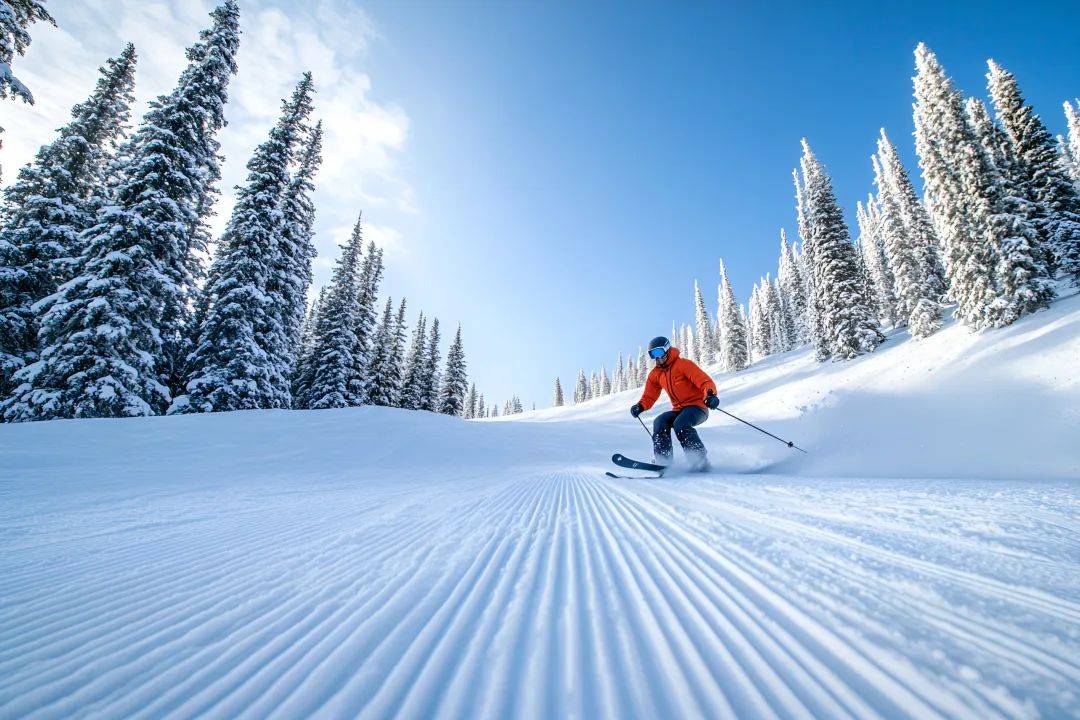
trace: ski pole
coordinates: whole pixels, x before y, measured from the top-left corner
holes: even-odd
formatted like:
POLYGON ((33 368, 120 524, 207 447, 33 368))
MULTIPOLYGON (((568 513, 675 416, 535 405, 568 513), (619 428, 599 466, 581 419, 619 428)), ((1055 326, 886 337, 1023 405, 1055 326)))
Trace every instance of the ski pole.
POLYGON ((808 452, 797 446, 791 441, 787 441, 755 425, 732 414, 720 408, 715 408, 726 415, 755 429, 783 443, 789 447, 798 450, 804 454, 808 454, 808 452))

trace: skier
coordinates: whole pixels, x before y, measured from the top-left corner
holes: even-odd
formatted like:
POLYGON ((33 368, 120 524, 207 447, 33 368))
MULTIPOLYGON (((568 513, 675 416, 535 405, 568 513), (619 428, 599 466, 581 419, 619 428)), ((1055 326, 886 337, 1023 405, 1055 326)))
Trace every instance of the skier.
POLYGON ((668 466, 673 460, 671 433, 673 429, 682 446, 692 471, 705 471, 709 469, 706 450, 695 428, 708 418, 708 410, 719 406, 715 383, 700 367, 690 360, 681 357, 678 349, 673 347, 666 337, 657 337, 650 341, 648 355, 656 362, 649 374, 640 400, 630 408, 631 415, 636 418, 655 404, 664 389, 672 403, 672 409, 657 416, 653 424, 653 450, 656 464, 668 466))

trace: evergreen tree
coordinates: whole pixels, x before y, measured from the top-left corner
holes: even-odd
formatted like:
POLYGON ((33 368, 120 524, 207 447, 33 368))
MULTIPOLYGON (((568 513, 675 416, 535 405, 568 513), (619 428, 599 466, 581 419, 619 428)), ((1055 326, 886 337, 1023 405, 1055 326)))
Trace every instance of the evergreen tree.
POLYGON ((692 328, 687 324, 683 324, 681 332, 681 341, 679 344, 687 357, 695 362, 698 362, 697 353, 697 349, 698 345, 695 339, 692 328))
POLYGON ((735 372, 743 369, 749 364, 749 357, 747 353, 747 330, 734 296, 733 289, 728 278, 722 259, 720 265, 721 282, 718 289, 718 295, 720 335, 720 359, 722 370, 726 372, 735 372))
POLYGON ((287 353, 279 359, 286 362, 280 371, 287 376, 293 374, 298 358, 297 349, 301 347, 299 340, 305 314, 307 294, 313 279, 312 262, 317 254, 313 243, 315 212, 312 196, 314 189, 314 178, 322 159, 321 155, 323 131, 321 121, 306 135, 305 145, 299 155, 299 165, 292 177, 282 202, 283 226, 277 263, 273 266, 268 285, 268 292, 281 316, 279 321, 285 332, 287 353))
POLYGON ((860 273, 855 249, 852 243, 828 175, 804 139, 801 163, 807 228, 812 249, 809 256, 825 349, 831 357, 847 360, 874 350, 884 337, 877 328, 866 292, 864 280, 860 273))
POLYGON ((478 405, 478 397, 475 383, 471 383, 468 394, 466 395, 464 407, 462 415, 465 419, 473 419, 477 417, 478 405))
POLYGON ((499 412, 497 403, 494 403, 491 408, 491 413, 490 417, 495 418, 499 417, 499 412))
POLYGON ((467 390, 467 383, 466 366, 460 324, 456 332, 455 337, 448 351, 446 366, 443 374, 440 391, 438 411, 444 414, 456 416, 461 415, 465 408, 465 398, 467 390))
POLYGON ((406 371, 405 362, 406 343, 408 339, 408 330, 406 320, 406 299, 403 297, 398 307, 393 335, 393 342, 391 350, 392 360, 388 367, 387 372, 394 378, 392 406, 400 408, 403 391, 406 371))
POLYGON ((562 407, 564 403, 563 391, 558 377, 556 376, 554 388, 553 407, 562 407))
POLYGON ((1066 166, 1075 184, 1080 192, 1080 99, 1078 99, 1075 105, 1066 100, 1064 104, 1068 130, 1067 141, 1063 143, 1067 160, 1066 166))
POLYGON ((637 365, 636 365, 638 373, 637 378, 637 386, 642 387, 645 385, 649 371, 649 366, 647 356, 643 348, 639 345, 639 351, 637 365))
POLYGON ((811 259, 813 250, 813 238, 811 234, 807 204, 806 192, 797 170, 792 170, 796 197, 796 213, 798 233, 802 241, 802 251, 799 258, 801 274, 803 279, 807 304, 804 327, 806 340, 814 349, 816 358, 821 362, 830 356, 826 334, 821 322, 821 311, 811 259))
POLYGON ((625 368, 621 351, 618 355, 616 370, 612 385, 613 392, 620 392, 626 390, 625 368))
POLYGON ((762 359, 772 353, 771 336, 769 323, 767 315, 766 299, 763 295, 761 286, 756 283, 753 287, 749 302, 749 319, 750 343, 752 350, 752 357, 756 360, 762 359))
POLYGON ((590 373, 587 398, 585 399, 590 399, 598 397, 601 395, 601 387, 598 375, 595 371, 590 373))
POLYGON ((785 352, 791 349, 791 339, 788 325, 785 319, 784 311, 777 282, 771 280, 767 273, 762 288, 764 297, 770 337, 770 344, 773 353, 785 352))
POLYGON ((311 110, 312 81, 307 72, 290 99, 283 101, 280 119, 249 161, 247 183, 237 191, 237 200, 214 261, 213 284, 205 288, 208 305, 206 318, 198 333, 198 344, 191 356, 185 395, 177 396, 169 413, 205 412, 288 407, 292 406, 291 383, 297 327, 292 327, 291 293, 306 292, 307 280, 292 275, 299 272, 298 263, 311 263, 305 246, 296 247, 289 239, 308 244, 308 238, 297 238, 285 219, 285 198, 291 189, 289 168, 304 131, 304 122, 311 110))
POLYGON ((29 29, 32 24, 39 21, 55 25, 55 21, 45 8, 43 0, 0 0, 0 99, 11 97, 18 98, 29 104, 34 104, 33 94, 13 73, 12 66, 15 56, 24 56, 31 42, 29 29))
POLYGON ((314 409, 349 407, 350 403, 349 385, 353 376, 355 365, 353 354, 357 344, 354 330, 360 277, 359 268, 363 247, 362 227, 359 219, 348 241, 344 244, 319 312, 310 364, 311 381, 304 396, 298 399, 302 407, 314 409))
POLYGON ((982 101, 971 97, 964 106, 982 151, 988 157, 986 164, 993 174, 987 190, 987 200, 990 205, 989 225, 998 243, 998 265, 996 269, 997 297, 993 305, 995 324, 1001 326, 1009 324, 1023 315, 1047 306, 1054 294, 1049 269, 1052 259, 1042 244, 1038 228, 1043 213, 1024 193, 1018 159, 1008 138, 992 121, 982 101))
MULTIPOLYGON (((1016 190, 1031 203, 1035 210, 1034 217, 1030 217, 1039 236, 1032 248, 1013 247, 1007 252, 1014 256, 1034 253, 1037 257, 1043 246, 1052 251, 1051 261, 1080 284, 1080 194, 1071 179, 1061 169, 1054 139, 1032 107, 1025 103, 1014 76, 990 59, 989 64, 988 85, 999 122, 1010 140, 1015 166, 1016 190)), ((1021 280, 1013 283, 1022 286, 1030 281, 1021 280)), ((1039 294, 1034 288, 1027 288, 1031 292, 1039 294)))
POLYGON ((789 323, 789 330, 792 347, 806 343, 806 292, 795 259, 792 249, 787 240, 785 231, 781 228, 780 233, 781 242, 777 281, 780 289, 780 296, 784 304, 784 310, 787 317, 785 322, 789 323))
POLYGON ((421 401, 421 409, 435 412, 438 408, 438 401, 440 382, 440 373, 439 369, 440 359, 439 343, 441 339, 439 325, 439 321, 436 317, 432 322, 424 364, 421 401))
POLYGON ((236 0, 228 0, 211 14, 214 24, 188 53, 189 62, 174 92, 155 101, 122 155, 128 160, 116 184, 114 201, 98 213, 95 225, 86 232, 78 275, 47 301, 38 305, 40 360, 16 374, 22 384, 5 407, 5 418, 24 420, 55 418, 148 415, 167 408, 171 392, 159 379, 168 376, 170 349, 175 349, 189 305, 198 260, 191 244, 191 228, 199 223, 198 211, 217 163, 216 131, 224 124, 223 110, 228 82, 234 71, 239 38, 236 0))
MULTIPOLYGON (((370 369, 372 358, 374 339, 378 321, 377 304, 378 289, 384 269, 383 260, 383 251, 375 246, 373 242, 369 242, 366 254, 360 269, 354 324, 355 345, 353 351, 354 368, 349 382, 349 405, 360 406, 368 402, 369 387, 371 380, 370 369)), ((430 407, 424 409, 434 409, 438 390, 436 379, 430 407)), ((438 358, 436 358, 436 376, 438 358)))
POLYGON ((134 47, 129 44, 119 57, 106 61, 91 97, 72 108, 71 121, 59 130, 57 139, 39 149, 33 162, 21 169, 14 183, 5 190, 0 215, 0 398, 12 391, 10 379, 14 372, 37 357, 37 326, 33 305, 53 293, 73 275, 75 258, 82 252, 78 236, 92 224, 94 209, 89 201, 105 180, 107 166, 130 116, 136 59, 134 47))
POLYGON ((367 400, 368 404, 387 407, 394 407, 396 401, 401 380, 396 361, 395 349, 398 321, 393 312, 392 300, 388 298, 385 304, 381 321, 375 333, 371 356, 371 362, 366 374, 370 377, 367 400))
POLYGON ((935 57, 923 44, 916 49, 915 105, 916 145, 924 175, 927 203, 942 243, 950 296, 958 305, 955 315, 968 326, 977 329, 1005 324, 1011 314, 998 287, 1001 250, 1018 218, 1013 215, 998 217, 1003 194, 1002 177, 978 137, 960 97, 935 57))
POLYGON ((514 414, 519 414, 523 412, 523 407, 519 396, 515 394, 511 400, 511 412, 514 414))
POLYGON ((938 254, 938 242, 928 215, 917 197, 907 174, 892 143, 881 128, 874 168, 880 208, 880 219, 876 224, 889 276, 892 280, 897 324, 907 325, 913 337, 926 337, 940 328, 941 320, 940 298, 944 295, 944 278, 938 254))
POLYGON ((427 328, 425 316, 421 312, 414 330, 406 363, 401 395, 399 402, 399 407, 416 410, 422 409, 424 394, 424 374, 426 351, 427 328))
POLYGON ((573 398, 574 403, 577 404, 583 402, 586 398, 587 390, 586 379, 583 370, 579 369, 579 371, 575 387, 573 398))
MULTIPOLYGON (((894 284, 894 277, 883 251, 881 235, 887 232, 885 224, 898 219, 893 215, 888 215, 880 210, 878 201, 871 195, 864 206, 861 202, 857 203, 857 222, 859 229, 859 238, 857 242, 869 282, 869 289, 875 316, 882 325, 891 327, 897 325, 898 321, 894 284)), ((878 170, 877 161, 874 170, 878 170)))
POLYGON ((477 402, 477 407, 475 417, 480 418, 484 418, 488 417, 488 411, 485 405, 485 399, 483 393, 480 393, 477 402))
POLYGON ((717 350, 717 342, 713 336, 711 320, 697 280, 694 281, 695 304, 696 345, 694 349, 695 361, 702 365, 713 364, 717 350))
POLYGON ((304 399, 309 396, 313 378, 312 374, 313 370, 312 360, 315 349, 316 335, 320 313, 326 297, 326 286, 320 289, 318 297, 312 304, 302 327, 299 345, 298 357, 293 379, 292 390, 294 402, 293 407, 297 409, 305 409, 304 399))
MULTIPOLYGON (((200 42, 188 50, 189 65, 173 94, 156 99, 131 142, 120 149, 119 157, 128 159, 128 165, 119 170, 111 203, 127 206, 123 187, 129 178, 135 180, 135 188, 162 186, 160 191, 184 203, 185 212, 180 225, 170 225, 167 217, 158 224, 158 232, 169 240, 161 260, 171 291, 164 298, 160 331, 164 347, 159 356, 159 376, 173 394, 182 391, 187 368, 185 361, 190 348, 186 338, 195 331, 191 310, 199 296, 198 282, 204 274, 202 257, 206 254, 210 238, 208 225, 218 191, 215 184, 220 178, 220 145, 215 134, 225 126, 224 111, 229 80, 237 71, 235 58, 239 45, 239 11, 236 0, 226 0, 211 13, 215 25, 200 35, 200 42), (187 176, 186 182, 177 182, 176 170, 187 176), (127 169, 135 167, 134 176, 127 169)), ((136 223, 141 211, 135 206, 136 223)))

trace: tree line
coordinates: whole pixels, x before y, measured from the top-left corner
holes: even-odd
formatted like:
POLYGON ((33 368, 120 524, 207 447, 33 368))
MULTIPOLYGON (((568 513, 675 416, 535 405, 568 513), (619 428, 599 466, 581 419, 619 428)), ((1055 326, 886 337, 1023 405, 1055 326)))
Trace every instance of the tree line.
MULTIPOLYGON (((439 320, 420 314, 407 351, 406 302, 387 299, 379 314, 379 288, 384 269, 382 250, 364 239, 359 219, 336 264, 332 279, 308 308, 314 256, 314 180, 322 159, 322 123, 311 121, 316 90, 311 74, 306 72, 282 104, 278 120, 247 163, 247 175, 208 269, 202 259, 212 245, 208 222, 213 213, 222 159, 218 141, 239 45, 239 11, 235 0, 226 0, 211 13, 212 24, 187 51, 188 63, 171 92, 155 99, 133 134, 128 132, 137 63, 132 44, 103 66, 92 96, 72 109, 71 119, 5 189, 0 207, 0 412, 5 421, 157 415, 273 408, 313 409, 374 404, 468 416, 472 411, 460 325, 441 364, 439 320)), ((30 93, 10 72, 14 54, 25 52, 33 20, 53 20, 35 0, 0 0, 0 94, 33 102, 30 93)))
MULTIPOLYGON (((1080 100, 1064 102, 1068 135, 1055 138, 1022 94, 1015 76, 992 59, 988 61, 987 88, 993 115, 982 98, 962 96, 935 56, 923 43, 915 49, 914 104, 915 147, 924 188, 921 199, 888 134, 881 128, 871 160, 875 190, 856 206, 858 237, 853 241, 827 171, 804 138, 799 168, 793 171, 799 242, 790 242, 782 229, 776 276, 766 274, 755 284, 745 305, 738 304, 721 260, 716 315, 711 315, 697 281, 694 286, 694 323, 672 328, 671 341, 698 364, 717 363, 722 371, 735 372, 764 357, 809 344, 819 361, 851 359, 872 351, 886 338, 883 330, 904 328, 915 338, 925 338, 941 328, 943 311, 951 305, 955 318, 973 331, 1003 327, 1047 307, 1062 282, 1080 286, 1080 100)), ((640 350, 638 362, 621 374, 621 356, 613 380, 604 368, 587 376, 581 370, 573 398, 575 402, 644 384, 646 370, 640 350)), ((556 378, 555 405, 565 402, 556 378)))

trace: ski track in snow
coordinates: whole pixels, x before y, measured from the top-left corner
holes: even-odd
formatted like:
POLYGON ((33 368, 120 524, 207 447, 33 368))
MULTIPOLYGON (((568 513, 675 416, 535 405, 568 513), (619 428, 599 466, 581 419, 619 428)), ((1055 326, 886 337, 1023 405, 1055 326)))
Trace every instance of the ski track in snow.
POLYGON ((147 717, 448 717, 692 718, 845 717, 980 718, 1075 717, 1080 711, 1080 532, 1075 485, 938 481, 884 482, 719 476, 642 481, 609 480, 595 468, 537 468, 520 472, 345 482, 155 488, 60 502, 3 485, 0 522, 0 718, 147 717))

